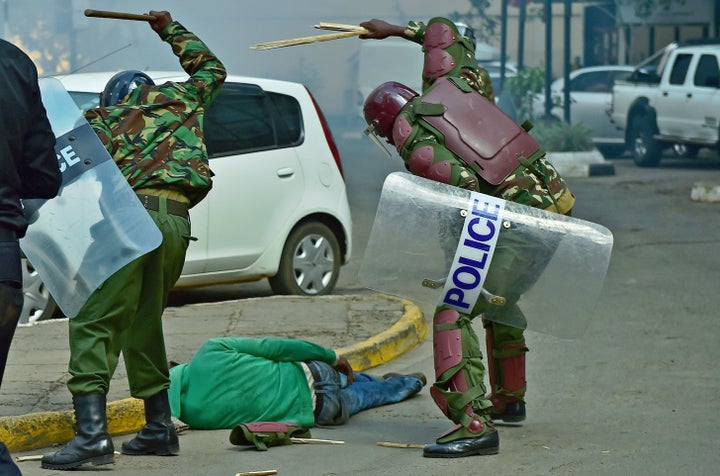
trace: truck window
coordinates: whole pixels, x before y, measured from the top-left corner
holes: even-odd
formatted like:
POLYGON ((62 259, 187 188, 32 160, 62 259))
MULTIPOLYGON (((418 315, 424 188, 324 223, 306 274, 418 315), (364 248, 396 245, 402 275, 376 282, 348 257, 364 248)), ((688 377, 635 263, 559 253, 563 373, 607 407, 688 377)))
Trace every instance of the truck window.
POLYGON ((672 67, 671 74, 670 73, 669 83, 673 85, 681 85, 684 83, 692 56, 692 54, 678 54, 672 67))
POLYGON ((700 58, 693 80, 695 86, 704 87, 711 87, 716 88, 720 87, 720 70, 718 66, 717 56, 709 54, 703 54, 700 58))

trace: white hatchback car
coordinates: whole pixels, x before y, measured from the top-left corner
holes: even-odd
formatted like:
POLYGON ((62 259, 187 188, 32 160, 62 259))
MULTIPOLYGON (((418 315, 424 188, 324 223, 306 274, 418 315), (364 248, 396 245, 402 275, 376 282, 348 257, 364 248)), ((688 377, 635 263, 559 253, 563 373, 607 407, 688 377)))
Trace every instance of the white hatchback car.
MULTIPOLYGON (((352 223, 340 158, 329 128, 317 103, 307 88, 301 84, 284 81, 229 75, 223 88, 206 114, 204 126, 214 185, 208 196, 191 210, 192 234, 198 241, 191 241, 182 273, 176 288, 254 281, 267 278, 275 294, 318 295, 330 293, 337 282, 341 265, 348 263, 351 252, 352 223)), ((25 324, 51 317, 55 310, 55 304, 30 263, 24 260, 25 305, 20 323, 25 324)), ((98 105, 98 95, 114 72, 69 75, 58 77, 80 108, 86 110, 98 105)), ((177 73, 148 72, 156 83, 187 78, 177 73)))

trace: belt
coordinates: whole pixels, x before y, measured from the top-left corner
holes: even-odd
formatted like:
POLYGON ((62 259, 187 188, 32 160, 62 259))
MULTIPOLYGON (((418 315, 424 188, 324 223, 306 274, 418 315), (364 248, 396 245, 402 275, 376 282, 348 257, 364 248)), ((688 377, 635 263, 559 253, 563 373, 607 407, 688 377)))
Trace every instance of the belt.
MULTIPOLYGON (((166 199, 166 205, 167 213, 188 219, 189 217, 188 205, 178 201, 170 199, 166 199)), ((138 197, 145 208, 149 210, 158 211, 160 210, 160 197, 152 195, 138 194, 138 197)))
POLYGON ((9 241, 15 241, 18 239, 16 231, 14 230, 4 228, 0 228, 0 241, 6 242, 9 241))
MULTIPOLYGON (((323 393, 319 392, 316 392, 314 388, 310 388, 315 394, 316 399, 316 403, 314 411, 314 416, 317 420, 321 412, 324 402, 323 393)), ((304 362, 309 369, 312 375, 314 382, 322 381, 319 373, 315 365, 312 361, 306 361, 304 362)))

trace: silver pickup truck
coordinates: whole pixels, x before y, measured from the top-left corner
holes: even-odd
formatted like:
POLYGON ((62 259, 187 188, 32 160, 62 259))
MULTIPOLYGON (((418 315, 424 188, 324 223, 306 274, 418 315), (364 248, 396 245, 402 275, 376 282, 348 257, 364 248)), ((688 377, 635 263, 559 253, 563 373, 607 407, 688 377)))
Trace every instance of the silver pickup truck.
POLYGON ((702 147, 718 148, 720 129, 720 43, 699 43, 682 45, 672 43, 640 64, 627 80, 616 82, 613 88, 612 102, 609 112, 615 125, 625 131, 625 145, 631 151, 635 164, 643 167, 657 166, 665 149, 672 147, 683 156, 694 157, 702 147))

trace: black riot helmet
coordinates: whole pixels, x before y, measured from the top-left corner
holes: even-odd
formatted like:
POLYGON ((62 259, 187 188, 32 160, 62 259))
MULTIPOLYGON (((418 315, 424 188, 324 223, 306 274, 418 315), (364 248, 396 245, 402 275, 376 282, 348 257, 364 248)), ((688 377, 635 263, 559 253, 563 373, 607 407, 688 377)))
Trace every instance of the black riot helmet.
POLYGON ((141 71, 135 70, 129 70, 117 73, 110 79, 103 90, 100 95, 100 107, 106 107, 116 105, 131 92, 138 87, 142 85, 154 85, 153 80, 146 74, 141 71))

